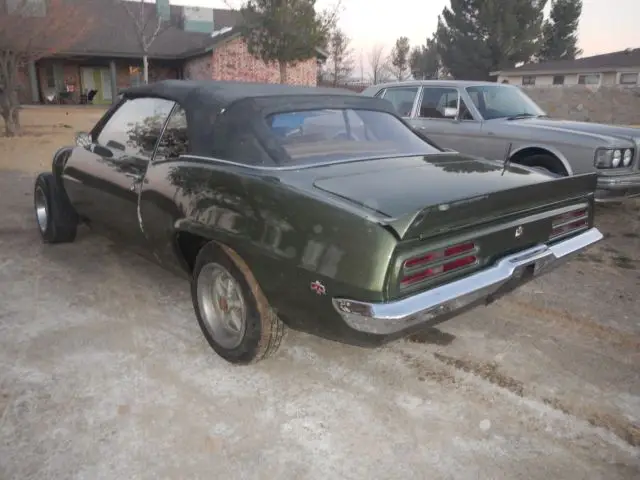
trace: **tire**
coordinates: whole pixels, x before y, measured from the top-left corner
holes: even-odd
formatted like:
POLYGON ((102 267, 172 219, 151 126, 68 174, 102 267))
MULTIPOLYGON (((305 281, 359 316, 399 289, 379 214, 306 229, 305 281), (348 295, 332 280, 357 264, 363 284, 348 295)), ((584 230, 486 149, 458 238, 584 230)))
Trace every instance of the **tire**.
POLYGON ((562 165, 559 165, 559 161, 553 156, 544 154, 536 154, 525 158, 523 164, 549 175, 555 178, 567 176, 567 173, 562 165))
POLYGON ((285 335, 285 325, 268 304, 251 273, 241 260, 237 263, 214 242, 209 242, 199 252, 196 258, 191 281, 192 302, 199 325, 203 334, 211 347, 220 357, 233 364, 245 365, 258 362, 275 354, 279 348, 285 335), (226 286, 226 295, 218 295, 221 285, 226 286))
POLYGON ((34 210, 38 227, 42 240, 46 243, 67 243, 75 241, 77 230, 78 218, 57 178, 51 173, 40 173, 36 179, 34 187, 34 210))

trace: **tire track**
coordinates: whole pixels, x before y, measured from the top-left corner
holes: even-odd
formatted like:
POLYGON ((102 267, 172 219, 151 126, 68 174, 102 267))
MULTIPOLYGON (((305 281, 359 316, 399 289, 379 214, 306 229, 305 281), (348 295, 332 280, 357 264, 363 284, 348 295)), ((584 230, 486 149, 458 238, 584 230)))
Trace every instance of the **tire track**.
POLYGON ((540 401, 549 407, 564 414, 586 422, 594 427, 606 430, 633 447, 640 447, 640 425, 634 423, 619 413, 604 412, 596 407, 588 405, 582 405, 555 397, 540 397, 531 389, 527 388, 523 382, 500 371, 499 366, 496 362, 480 362, 470 359, 458 358, 434 352, 433 357, 439 362, 453 369, 454 373, 449 369, 439 369, 427 366, 425 362, 419 357, 400 350, 400 355, 406 363, 417 371, 419 380, 428 378, 444 385, 453 384, 462 385, 465 381, 455 376, 455 371, 470 373, 500 388, 508 391, 520 397, 536 401, 540 401))

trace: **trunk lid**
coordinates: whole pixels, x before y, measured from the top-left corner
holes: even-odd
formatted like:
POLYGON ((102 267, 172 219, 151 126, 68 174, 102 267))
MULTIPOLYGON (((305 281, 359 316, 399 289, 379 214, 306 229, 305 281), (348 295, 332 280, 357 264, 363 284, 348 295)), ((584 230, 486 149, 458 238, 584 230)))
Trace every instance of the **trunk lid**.
POLYGON ((356 171, 339 171, 314 180, 315 188, 340 197, 383 214, 389 218, 381 221, 395 231, 401 240, 433 237, 449 231, 506 218, 513 214, 523 215, 530 214, 550 206, 562 204, 592 195, 596 187, 597 175, 593 173, 569 177, 553 178, 512 164, 505 171, 500 164, 458 155, 433 157, 413 157, 402 159, 390 159, 369 164, 369 168, 356 171))

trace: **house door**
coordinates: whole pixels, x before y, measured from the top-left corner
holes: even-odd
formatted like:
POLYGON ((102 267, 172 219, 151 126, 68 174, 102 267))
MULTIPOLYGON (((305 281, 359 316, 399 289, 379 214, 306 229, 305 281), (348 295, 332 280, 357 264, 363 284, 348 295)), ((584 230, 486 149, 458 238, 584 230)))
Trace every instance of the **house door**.
POLYGON ((97 93, 93 100, 93 104, 108 104, 112 102, 112 94, 110 72, 108 68, 99 68, 83 67, 81 70, 83 88, 85 93, 93 89, 97 90, 97 93))

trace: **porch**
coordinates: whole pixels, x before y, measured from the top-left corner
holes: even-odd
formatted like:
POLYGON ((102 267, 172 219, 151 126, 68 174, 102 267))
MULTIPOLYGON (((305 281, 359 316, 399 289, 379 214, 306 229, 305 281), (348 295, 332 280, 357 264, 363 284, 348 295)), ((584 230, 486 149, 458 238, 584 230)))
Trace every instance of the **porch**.
MULTIPOLYGON (((42 59, 29 65, 28 74, 30 97, 24 99, 30 103, 47 104, 84 104, 109 105, 116 99, 119 91, 143 83, 142 59, 122 58, 86 57, 74 56, 72 57, 57 57, 42 59)), ((163 60, 149 59, 149 82, 165 79, 176 79, 182 77, 182 62, 173 60, 163 60)))

